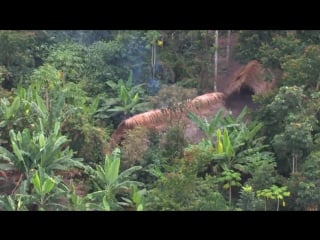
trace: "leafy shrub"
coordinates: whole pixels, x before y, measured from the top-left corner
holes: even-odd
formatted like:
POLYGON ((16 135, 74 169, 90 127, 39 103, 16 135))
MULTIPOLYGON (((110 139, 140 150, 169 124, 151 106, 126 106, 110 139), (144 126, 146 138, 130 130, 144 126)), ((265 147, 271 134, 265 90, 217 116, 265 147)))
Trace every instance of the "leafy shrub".
POLYGON ((161 89, 159 91, 156 96, 149 97, 149 100, 154 108, 159 108, 170 107, 188 99, 193 99, 196 95, 197 97, 197 90, 194 88, 185 88, 175 85, 162 85, 161 89))
POLYGON ((145 154, 148 149, 149 145, 149 130, 143 127, 143 126, 141 127, 137 127, 126 132, 125 140, 123 141, 121 149, 122 154, 121 159, 122 157, 122 169, 125 169, 133 166, 139 164, 139 165, 142 163, 144 154, 145 154))

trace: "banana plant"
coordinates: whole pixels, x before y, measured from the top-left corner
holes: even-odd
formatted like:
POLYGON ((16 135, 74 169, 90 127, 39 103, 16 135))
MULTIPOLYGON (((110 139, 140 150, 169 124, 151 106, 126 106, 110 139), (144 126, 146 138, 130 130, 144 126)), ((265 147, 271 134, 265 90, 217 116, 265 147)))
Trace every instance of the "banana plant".
POLYGON ((133 85, 132 80, 132 72, 131 70, 127 83, 120 80, 116 83, 112 81, 108 81, 107 83, 111 88, 117 95, 116 97, 105 99, 101 107, 97 110, 96 117, 101 118, 110 118, 115 116, 119 114, 123 114, 125 118, 135 113, 147 110, 149 106, 147 102, 141 97, 143 94, 143 87, 142 89, 143 84, 133 85))
POLYGON ((190 119, 202 130, 205 135, 207 141, 211 142, 214 135, 218 128, 221 127, 222 123, 222 117, 223 111, 221 108, 213 117, 210 122, 205 118, 206 119, 202 119, 192 112, 191 111, 188 115, 189 119, 190 119))
POLYGON ((226 129, 223 130, 223 136, 220 129, 219 128, 216 132, 216 152, 213 157, 217 162, 220 167, 225 171, 232 168, 232 165, 235 160, 235 150, 232 144, 228 134, 228 130, 226 129))
POLYGON ((82 197, 76 194, 75 187, 72 181, 70 184, 69 194, 68 192, 67 196, 69 201, 69 205, 68 209, 69 209, 72 211, 82 211, 86 210, 85 199, 85 197, 82 197))
POLYGON ((19 194, 14 194, 16 195, 4 195, 0 196, 0 211, 24 211, 28 210, 24 201, 24 196, 19 194))
POLYGON ((144 197, 147 192, 147 191, 145 188, 140 190, 137 189, 139 188, 135 185, 134 185, 132 186, 131 187, 131 199, 126 198, 122 197, 122 199, 126 202, 128 206, 133 206, 136 211, 143 211, 144 207, 145 198, 144 197))
POLYGON ((37 170, 33 176, 32 181, 34 188, 36 192, 39 197, 39 206, 41 210, 43 210, 45 205, 48 200, 48 199, 50 196, 50 194, 56 185, 56 183, 54 179, 45 174, 43 168, 40 167, 38 171, 37 170))
POLYGON ((106 155, 105 160, 103 165, 97 165, 95 170, 91 172, 91 176, 93 177, 93 181, 96 191, 87 195, 90 200, 96 200, 101 203, 103 203, 104 209, 108 209, 119 208, 121 204, 116 199, 117 194, 128 192, 130 191, 130 187, 135 185, 138 186, 142 186, 143 183, 136 181, 130 180, 132 174, 136 172, 142 168, 141 166, 135 166, 128 169, 120 173, 120 149, 116 148, 111 155, 106 155))
POLYGON ((45 169, 49 173, 54 170, 65 170, 71 167, 75 167, 84 168, 85 166, 81 163, 81 159, 77 159, 73 158, 73 151, 64 145, 69 141, 65 136, 60 135, 60 123, 56 122, 53 129, 49 134, 45 134, 41 119, 39 119, 39 132, 35 131, 31 133, 29 129, 25 128, 22 132, 18 131, 17 134, 12 128, 9 132, 12 148, 12 152, 3 147, 0 146, 0 157, 6 161, 0 167, 4 169, 14 168, 22 172, 29 178, 32 169, 36 169, 38 165, 45 169))
POLYGON ((47 210, 45 209, 53 210, 64 209, 65 206, 56 202, 62 195, 66 195, 68 189, 62 181, 57 177, 54 178, 48 175, 45 171, 45 169, 38 165, 38 169, 34 171, 34 173, 31 179, 31 182, 33 186, 34 192, 32 195, 32 204, 37 206, 41 210, 47 210))
MULTIPOLYGON (((212 139, 215 135, 216 131, 219 129, 230 128, 234 128, 240 126, 239 122, 240 122, 242 118, 236 119, 235 119, 230 116, 224 116, 224 111, 225 110, 221 109, 211 118, 210 122, 205 118, 203 119, 198 116, 192 112, 189 112, 188 117, 191 120, 202 130, 205 135, 206 140, 212 143, 212 139)), ((246 111, 241 114, 246 115, 246 111)))
POLYGON ((19 96, 15 96, 17 97, 14 97, 12 102, 7 98, 3 97, 0 101, 0 129, 4 130, 0 131, 0 145, 7 144, 9 141, 9 137, 7 129, 16 128, 21 128, 25 126, 24 117, 23 113, 21 110, 21 99, 19 96))
POLYGON ((7 98, 1 98, 0 105, 0 113, 1 119, 3 119, 0 123, 0 127, 5 127, 8 123, 9 121, 13 121, 17 122, 18 119, 16 119, 18 111, 20 107, 21 98, 18 96, 17 97, 16 96, 11 104, 7 98))

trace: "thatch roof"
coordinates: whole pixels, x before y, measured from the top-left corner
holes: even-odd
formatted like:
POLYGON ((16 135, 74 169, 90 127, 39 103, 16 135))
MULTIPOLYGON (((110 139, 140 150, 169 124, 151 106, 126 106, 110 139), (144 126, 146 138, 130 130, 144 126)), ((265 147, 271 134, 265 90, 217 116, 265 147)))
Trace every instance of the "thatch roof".
POLYGON ((137 114, 121 122, 115 132, 112 134, 111 141, 116 144, 120 143, 121 140, 125 133, 127 129, 133 129, 134 127, 141 126, 148 128, 162 129, 164 127, 173 120, 181 119, 186 118, 189 112, 193 112, 196 114, 201 114, 202 111, 206 111, 211 108, 217 104, 224 105, 224 94, 219 92, 212 93, 208 93, 197 97, 190 101, 190 100, 177 105, 176 108, 157 109, 148 111, 143 113, 137 114))
POLYGON ((232 93, 239 92, 243 86, 247 86, 256 94, 264 93, 274 87, 275 83, 275 80, 271 71, 264 68, 255 60, 249 62, 246 66, 242 67, 234 73, 231 80, 228 84, 224 91, 226 97, 230 96, 232 93), (271 82, 265 81, 266 76, 271 76, 272 80, 271 82))

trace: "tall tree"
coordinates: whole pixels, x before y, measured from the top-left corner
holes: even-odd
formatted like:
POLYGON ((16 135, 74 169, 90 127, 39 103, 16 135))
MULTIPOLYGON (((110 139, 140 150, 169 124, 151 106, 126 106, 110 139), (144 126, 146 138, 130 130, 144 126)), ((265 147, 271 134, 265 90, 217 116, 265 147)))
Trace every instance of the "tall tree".
POLYGON ((214 76, 214 87, 213 89, 215 93, 217 89, 216 90, 216 86, 218 79, 218 49, 219 47, 218 42, 219 36, 219 32, 217 29, 215 32, 215 59, 214 63, 215 61, 214 76))
POLYGON ((230 50, 230 46, 231 34, 231 30, 228 30, 227 35, 227 48, 226 52, 227 51, 226 55, 227 61, 227 67, 229 64, 230 50))

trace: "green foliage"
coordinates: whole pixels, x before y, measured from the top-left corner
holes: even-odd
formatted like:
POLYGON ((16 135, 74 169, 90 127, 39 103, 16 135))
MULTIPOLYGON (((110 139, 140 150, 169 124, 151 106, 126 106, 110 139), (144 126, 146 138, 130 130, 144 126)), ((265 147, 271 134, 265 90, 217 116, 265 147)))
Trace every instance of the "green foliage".
POLYGON ((319 169, 320 163, 319 159, 320 153, 317 149, 316 151, 312 151, 301 166, 299 173, 292 174, 289 179, 288 182, 289 189, 292 194, 292 198, 295 202, 291 203, 291 207, 295 210, 317 210, 319 206, 320 197, 319 190, 318 192, 320 182, 319 179, 320 173, 319 169))
MULTIPOLYGON (((54 179, 50 178, 51 177, 44 179, 40 180, 40 178, 38 172, 36 172, 33 177, 32 180, 33 183, 36 191, 37 193, 38 194, 43 196, 51 192, 55 185, 55 183, 54 179)), ((44 178, 43 173, 41 175, 42 178, 44 178)), ((39 171, 43 171, 40 167, 39 171)))
MULTIPOLYGON (((150 31, 0 31, 0 141, 0 188, 2 195, 10 186, 9 196, 0 195, 0 210, 230 210, 318 210, 320 201, 319 128, 320 113, 319 72, 320 64, 319 31, 240 31, 237 52, 244 64, 255 58, 266 67, 277 68, 277 78, 280 88, 268 93, 253 96, 258 108, 249 117, 247 109, 243 110, 237 118, 219 111, 210 121, 192 114, 188 117, 202 130, 205 136, 199 143, 187 146, 188 142, 184 135, 185 125, 170 116, 165 123, 171 128, 159 134, 137 129, 130 131, 122 146, 111 155, 104 156, 107 140, 113 127, 125 118, 153 107, 158 108, 167 107, 178 114, 187 107, 188 99, 194 98, 198 92, 206 91, 212 87, 214 40, 214 31, 209 30, 181 31, 172 30, 150 31), (84 168, 87 175, 82 175, 81 184, 88 184, 86 177, 90 178, 89 194, 82 195, 74 184, 70 183, 70 189, 63 183, 60 170, 66 171, 72 167, 84 168), (151 80, 163 86, 156 96, 146 97, 151 80), (83 158, 91 167, 85 165, 75 157, 83 158), (142 181, 146 188, 141 190, 142 181)), ((219 31, 222 37, 227 31, 219 31)))
POLYGON ((213 158, 216 151, 212 144, 203 138, 199 143, 190 145, 184 149, 185 168, 189 171, 200 175, 209 172, 207 173, 213 174, 217 173, 218 169, 217 170, 217 165, 212 163, 213 158))
POLYGON ((284 71, 283 80, 282 84, 289 86, 295 85, 300 86, 305 86, 306 88, 310 88, 314 89, 319 87, 320 81, 320 74, 319 70, 320 64, 320 59, 319 55, 320 53, 320 49, 319 45, 310 45, 305 48, 302 54, 291 58, 286 61, 282 65, 284 71))
POLYGON ((41 66, 33 71, 33 73, 30 78, 32 82, 35 83, 35 87, 38 89, 42 89, 43 87, 52 89, 53 88, 56 86, 61 84, 61 80, 59 72, 55 67, 49 64, 43 64, 45 65, 41 66))
POLYGON ((298 121, 300 122, 292 122, 286 126, 283 133, 274 136, 272 143, 273 148, 274 147, 275 151, 279 157, 283 159, 291 157, 293 162, 291 166, 292 172, 298 171, 298 163, 301 164, 301 160, 310 153, 313 147, 313 139, 311 131, 313 130, 310 124, 306 122, 305 123, 298 121))
POLYGON ((312 180, 304 175, 308 175, 307 171, 306 173, 299 173, 293 174, 290 178, 288 182, 288 186, 291 193, 291 201, 292 202, 288 201, 288 207, 291 207, 292 210, 298 210, 307 211, 318 210, 319 206, 320 196, 318 189, 319 189, 319 180, 317 179, 312 180))
POLYGON ((58 179, 57 178, 55 179, 46 174, 44 168, 43 168, 39 166, 38 168, 33 175, 32 179, 31 179, 35 192, 35 193, 32 197, 34 200, 33 204, 36 204, 39 208, 39 210, 48 210, 53 209, 55 210, 64 209, 64 205, 56 203, 55 201, 59 200, 59 197, 63 194, 65 194, 67 190, 66 186, 62 183, 59 183, 58 179), (58 184, 62 186, 58 187, 58 184), (51 201, 56 200, 53 202, 51 201))
POLYGON ((300 182, 298 186, 294 189, 297 193, 296 202, 298 206, 301 206, 303 210, 318 210, 319 205, 320 195, 318 189, 319 189, 319 185, 314 183, 315 182, 307 182, 303 181, 305 182, 300 182))
POLYGON ((166 131, 162 138, 161 146, 164 150, 163 152, 163 156, 168 159, 171 160, 182 157, 184 149, 187 146, 188 142, 185 136, 185 131, 186 125, 182 122, 176 122, 178 123, 173 123, 166 131))
POLYGON ((205 118, 204 120, 199 117, 195 114, 191 112, 188 115, 188 116, 204 133, 206 137, 207 141, 211 142, 215 132, 217 131, 218 127, 221 127, 222 118, 223 110, 219 110, 213 117, 209 124, 209 122, 205 118))
POLYGON ((2 128, 6 126, 11 122, 13 122, 13 125, 16 125, 17 121, 21 119, 18 118, 18 111, 20 107, 20 103, 21 101, 19 97, 15 97, 12 103, 11 104, 7 98, 1 98, 0 108, 0 112, 2 121, 1 121, 0 125, 2 128))
POLYGON ((87 198, 92 201, 91 205, 95 208, 94 206, 99 207, 95 210, 99 210, 101 207, 101 202, 104 206, 104 209, 116 210, 121 208, 121 202, 117 201, 117 196, 129 191, 131 186, 135 185, 139 186, 144 185, 137 181, 130 180, 133 174, 138 171, 143 167, 139 166, 135 166, 128 169, 120 173, 120 155, 121 153, 119 148, 116 148, 111 155, 106 155, 105 160, 103 165, 97 165, 95 170, 91 169, 89 173, 92 177, 94 185, 95 191, 87 195, 87 198))
POLYGON ((282 206, 285 207, 285 203, 284 198, 290 196, 290 192, 288 191, 287 190, 287 186, 279 187, 275 185, 272 185, 270 188, 257 191, 257 197, 263 197, 265 200, 265 211, 267 211, 267 200, 277 200, 277 206, 276 210, 279 211, 280 201, 281 199, 282 201, 282 206))
POLYGON ((51 109, 51 99, 53 98, 52 94, 52 90, 60 90, 58 86, 62 85, 62 80, 59 73, 57 69, 50 65, 46 64, 34 70, 31 76, 31 81, 33 82, 37 92, 42 95, 45 100, 46 108, 49 113, 51 109))
POLYGON ((85 60, 86 69, 86 74, 90 81, 87 91, 94 96, 107 90, 106 82, 115 79, 126 79, 131 69, 134 73, 134 83, 139 83, 146 82, 150 76, 150 70, 147 59, 147 41, 143 31, 120 31, 109 41, 98 41, 88 47, 87 54, 85 60))
POLYGON ((242 171, 244 171, 243 167, 241 163, 241 159, 243 155, 250 155, 259 150, 263 149, 266 146, 262 145, 263 138, 257 137, 257 134, 262 127, 262 123, 252 122, 249 124, 243 123, 245 122, 235 123, 241 119, 242 117, 240 113, 239 119, 234 119, 230 117, 227 117, 224 124, 228 127, 228 131, 226 127, 223 131, 223 135, 221 135, 221 130, 217 129, 216 140, 216 152, 214 156, 215 161, 222 170, 229 170, 233 168, 242 171))
POLYGON ((173 70, 174 76, 168 79, 165 83, 178 83, 186 87, 195 87, 202 92, 212 89, 212 83, 213 71, 212 71, 214 47, 214 31, 208 30, 195 30, 191 31, 179 30, 171 30, 169 31, 160 31, 163 37, 164 47, 160 49, 158 55, 164 66, 173 70))
POLYGON ((264 205, 263 200, 262 200, 258 198, 253 190, 252 186, 248 185, 244 185, 246 186, 242 186, 240 193, 239 199, 238 200, 237 205, 241 210, 248 211, 258 211, 263 209, 264 205))
POLYGON ((124 82, 121 80, 116 83, 112 81, 108 81, 107 83, 116 93, 116 97, 112 98, 104 99, 101 107, 97 111, 96 118, 111 118, 116 116, 121 115, 125 118, 134 114, 148 109, 148 103, 144 101, 143 96, 142 98, 143 92, 142 84, 133 86, 132 79, 132 73, 131 71, 127 82, 124 82))
POLYGON ((139 191, 136 185, 133 186, 131 186, 131 194, 130 198, 132 199, 125 198, 121 198, 126 202, 127 202, 127 206, 132 207, 134 210, 139 211, 143 211, 144 209, 145 200, 145 196, 147 192, 147 191, 145 188, 139 191))
POLYGON ((22 132, 18 131, 17 133, 13 130, 9 131, 12 148, 12 153, 3 147, 0 147, 0 156, 7 161, 7 167, 13 166, 13 167, 26 174, 27 178, 30 176, 32 170, 37 168, 38 165, 50 172, 57 169, 65 170, 71 167, 84 167, 79 160, 73 158, 73 151, 66 147, 67 139, 66 137, 60 134, 60 123, 56 122, 53 130, 48 134, 45 133, 43 128, 41 119, 39 119, 40 131, 31 133, 29 129, 25 128, 22 132))
POLYGON ((149 130, 143 127, 136 127, 136 128, 128 130, 126 133, 125 139, 122 143, 121 149, 122 157, 121 155, 122 163, 122 168, 125 169, 133 166, 134 165, 144 165, 143 160, 144 155, 147 151, 149 146, 149 130))
POLYGON ((57 69, 60 70, 60 74, 63 82, 67 81, 78 82, 81 78, 84 73, 84 57, 86 52, 86 48, 83 45, 71 42, 63 42, 52 46, 49 55, 46 60, 46 64, 47 63, 53 66, 57 69))
POLYGON ((225 189, 229 190, 229 205, 231 208, 232 200, 232 187, 241 186, 240 181, 241 181, 241 177, 240 173, 235 172, 232 170, 226 170, 222 172, 218 179, 219 182, 226 183, 223 185, 223 189, 225 189))
MULTIPOLYGON (((224 129, 223 132, 222 141, 221 138, 221 131, 222 130, 218 129, 216 135, 216 153, 219 154, 223 154, 228 161, 230 161, 230 159, 234 158, 235 154, 235 150, 232 145, 229 137, 227 129, 224 129)), ((231 166, 222 166, 223 169, 226 169, 231 166)))
POLYGON ((240 153, 237 157, 239 158, 238 162, 234 167, 243 173, 251 177, 247 180, 247 184, 253 187, 254 189, 259 190, 267 187, 275 183, 278 179, 276 168, 277 164, 275 160, 273 152, 263 151, 263 148, 249 149, 240 153))
POLYGON ((298 56, 302 51, 304 46, 299 38, 298 40, 295 35, 289 32, 285 35, 274 35, 271 41, 263 42, 260 48, 259 47, 259 52, 258 56, 262 63, 265 67, 276 68, 282 68, 282 64, 287 61, 287 59, 298 56))
MULTIPOLYGON (((64 86, 63 93, 65 100, 62 110, 63 110, 63 114, 58 115, 62 122, 62 133, 68 137, 71 141, 70 146, 75 152, 76 150, 75 156, 83 158, 85 162, 91 164, 103 161, 104 157, 103 150, 106 144, 107 139, 110 134, 111 127, 104 125, 95 118, 95 114, 99 106, 100 101, 98 97, 92 98, 88 97, 85 91, 82 90, 80 84, 69 82, 64 86)), ((51 110, 50 114, 52 114, 51 110)))
POLYGON ((197 210, 202 210, 206 211, 211 210, 227 210, 228 208, 223 196, 217 191, 217 186, 215 182, 215 178, 208 176, 203 180, 202 178, 198 178, 193 174, 186 175, 182 173, 170 172, 158 181, 155 188, 149 191, 146 198, 146 210, 176 211, 197 210))
POLYGON ((0 210, 3 211, 24 211, 28 210, 28 209, 24 201, 24 196, 20 195, 1 195, 0 198, 0 210))
POLYGON ((87 45, 90 45, 97 41, 102 40, 107 41, 115 37, 113 36, 119 31, 115 30, 46 30, 45 32, 52 40, 52 41, 57 43, 66 41, 75 42, 87 45))
POLYGON ((33 43, 36 32, 32 31, 20 31, 4 30, 0 30, 0 40, 1 44, 0 49, 0 66, 4 66, 8 73, 9 74, 5 74, 2 84, 3 87, 10 90, 11 88, 15 87, 18 82, 21 78, 29 73, 31 68, 34 66, 34 59, 32 55, 31 47, 33 43))
POLYGON ((197 94, 197 92, 195 88, 186 88, 179 86, 175 84, 169 85, 165 85, 164 83, 159 91, 156 96, 150 96, 148 99, 150 102, 153 108, 159 108, 172 107, 179 103, 180 103, 189 99, 193 99, 197 94))
POLYGON ((253 59, 259 59, 259 48, 263 45, 261 44, 271 42, 272 38, 272 36, 278 31, 272 31, 250 30, 239 31, 239 37, 238 41, 237 50, 238 57, 243 63, 247 63, 249 61, 253 59))
POLYGON ((12 73, 8 71, 8 69, 4 66, 0 65, 0 84, 2 84, 5 80, 6 79, 10 78, 12 75, 12 73))
POLYGON ((262 114, 257 118, 264 123, 264 132, 272 145, 278 158, 278 164, 280 172, 288 172, 290 161, 292 161, 291 168, 293 172, 297 171, 298 161, 300 165, 303 160, 310 152, 313 148, 313 136, 315 131, 318 131, 318 121, 317 117, 318 109, 317 104, 319 99, 317 94, 313 94, 309 97, 303 90, 303 87, 294 86, 290 87, 285 86, 280 88, 278 93, 266 107, 257 114, 262 114))

